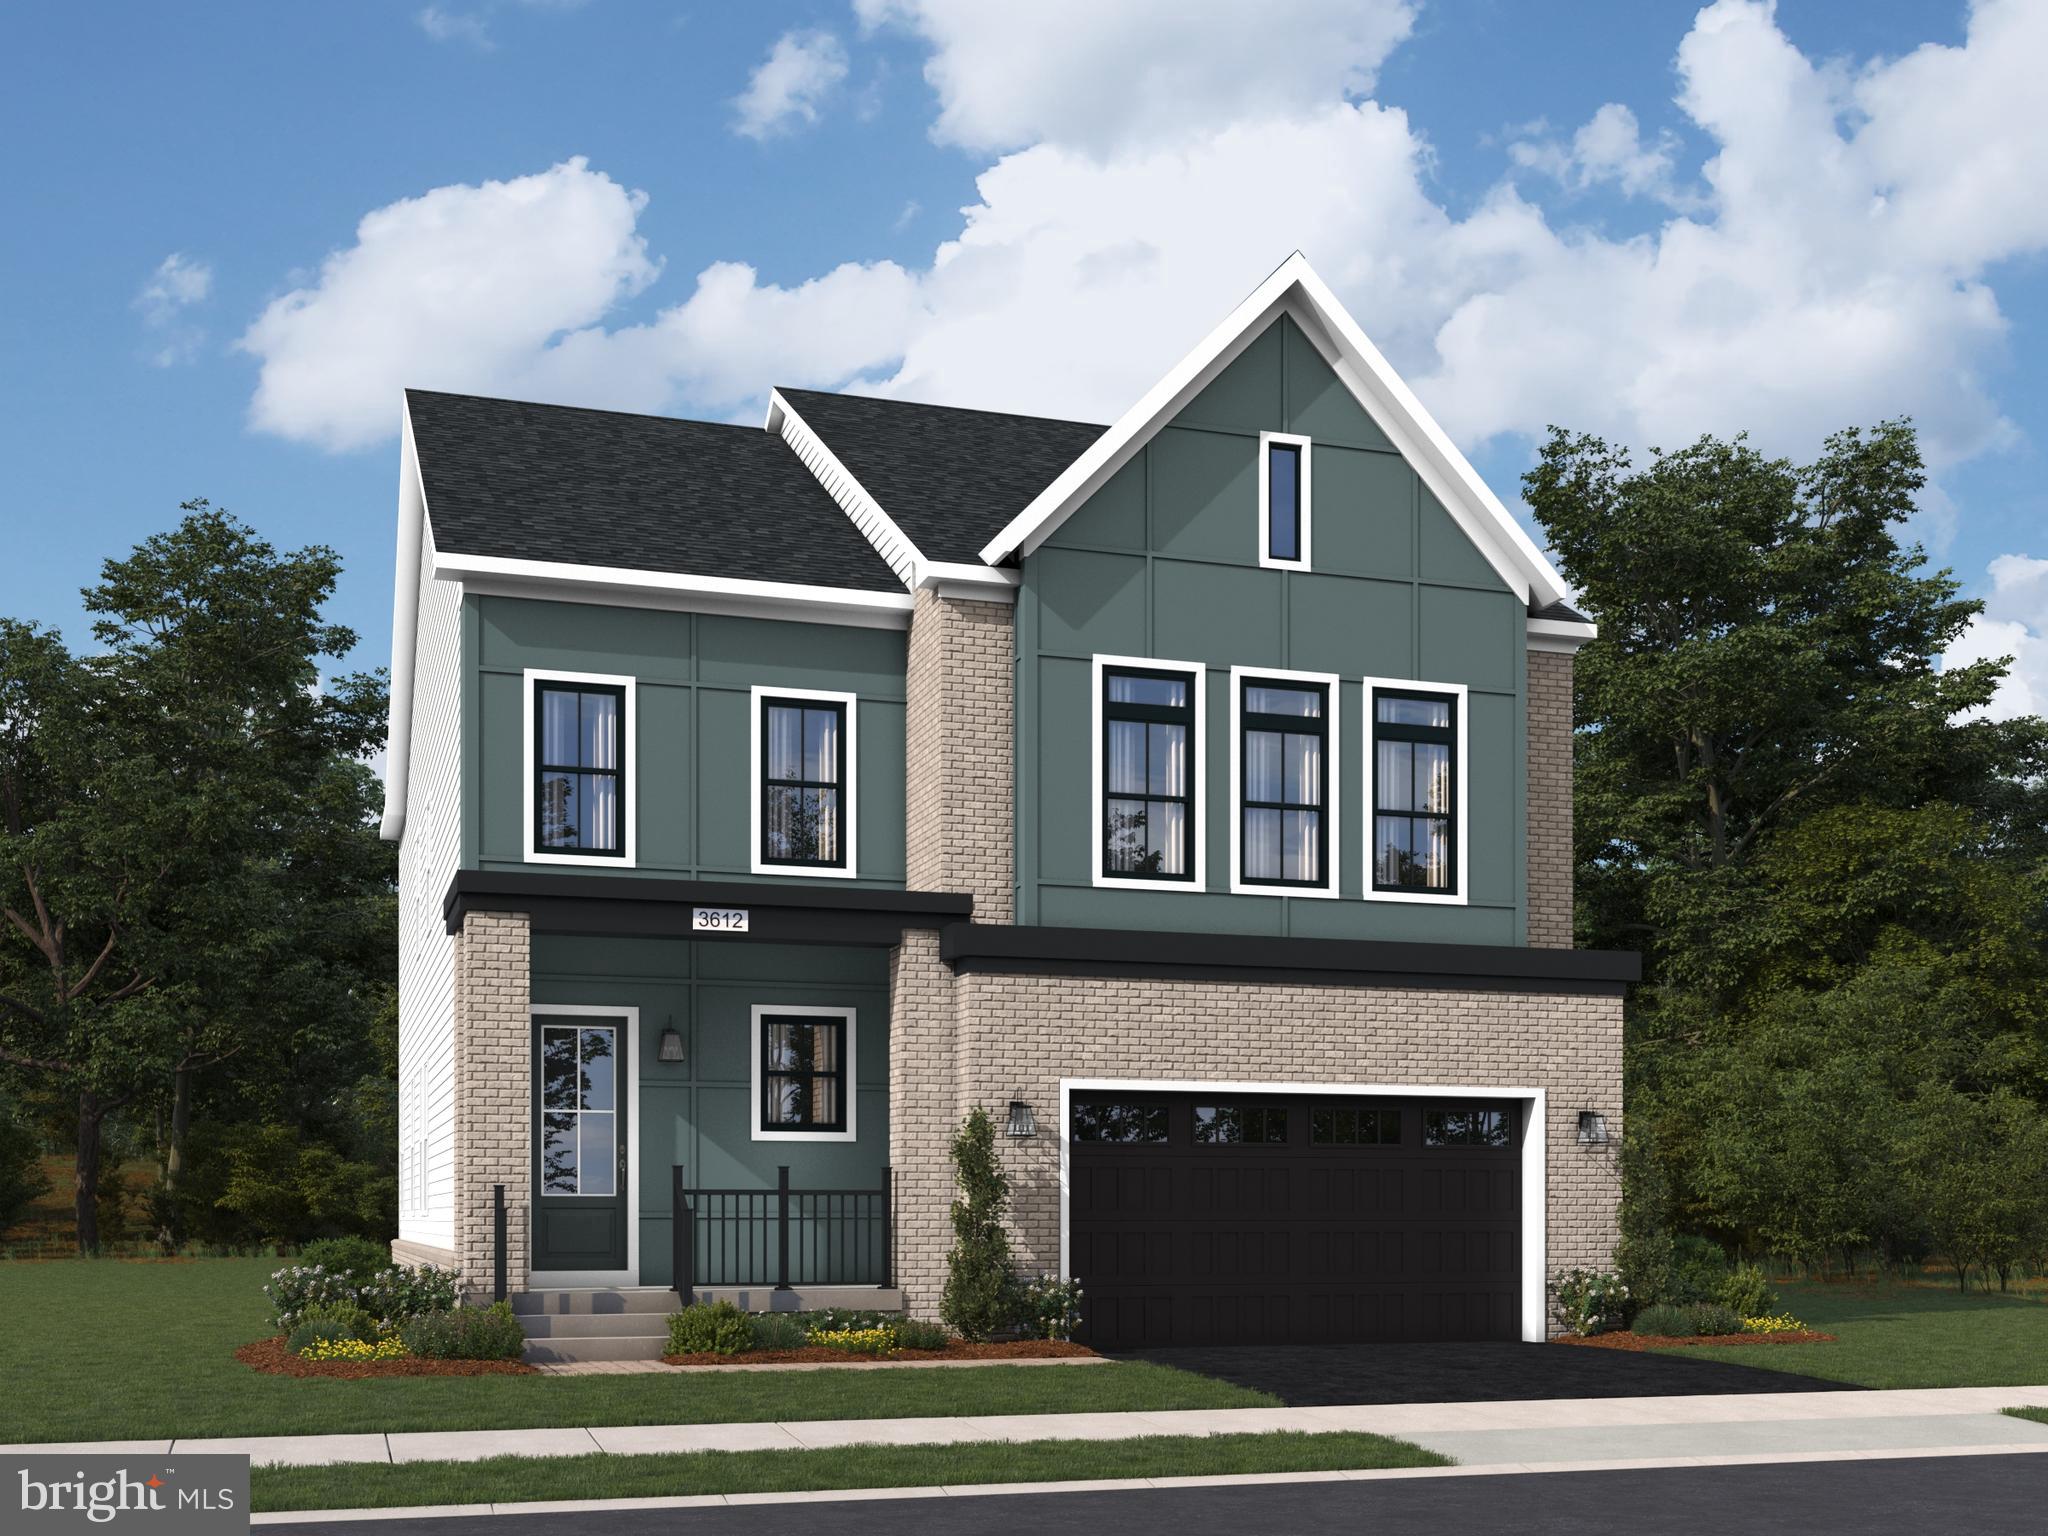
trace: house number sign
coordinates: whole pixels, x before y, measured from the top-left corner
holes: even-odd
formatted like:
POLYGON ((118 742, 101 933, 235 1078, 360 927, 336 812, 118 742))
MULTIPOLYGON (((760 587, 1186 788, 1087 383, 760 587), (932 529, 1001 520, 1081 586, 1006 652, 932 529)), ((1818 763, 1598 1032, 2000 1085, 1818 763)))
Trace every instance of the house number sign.
POLYGON ((693 931, 706 932, 749 932, 749 909, 733 909, 706 907, 694 907, 691 926, 693 931))

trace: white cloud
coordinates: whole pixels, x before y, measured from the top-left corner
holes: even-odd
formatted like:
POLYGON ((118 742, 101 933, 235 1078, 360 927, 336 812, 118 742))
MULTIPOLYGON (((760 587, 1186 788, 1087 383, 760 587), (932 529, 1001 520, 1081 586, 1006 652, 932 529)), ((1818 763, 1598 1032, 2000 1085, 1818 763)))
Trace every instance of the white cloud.
POLYGON ((496 45, 489 31, 486 19, 482 14, 455 11, 436 5, 428 5, 416 14, 415 22, 429 38, 438 42, 464 44, 482 51, 492 51, 496 45))
POLYGON ((921 35, 933 48, 924 73, 940 99, 934 138, 970 149, 1001 151, 1044 141, 1107 154, 1127 147, 1173 142, 1231 122, 1312 111, 1370 90, 1378 67, 1412 29, 1416 6, 1409 0, 1267 0, 1256 6, 1185 3, 1181 0, 1040 0, 1028 5, 992 5, 983 0, 853 0, 864 26, 901 25, 921 35))
POLYGON ((1987 659, 2011 657, 2009 669, 1990 705, 1982 713, 1992 719, 2005 719, 2023 715, 2048 715, 2048 561, 2019 554, 2004 554, 1992 559, 1987 570, 1991 585, 1983 613, 1975 617, 1944 658, 1945 666, 1956 667, 1987 659))
POLYGON ((1611 183, 1628 196, 1650 194, 1673 204, 1685 201, 1672 185, 1677 137, 1667 131, 1652 145, 1643 144, 1635 114, 1622 103, 1607 103, 1576 131, 1568 145, 1549 138, 1520 139, 1509 145, 1509 156, 1516 165, 1539 171, 1574 191, 1611 183))
POLYGON ((735 132, 760 140, 818 122, 822 101, 846 78, 849 67, 846 51, 838 38, 829 32, 818 29, 788 32, 777 40, 762 63, 752 72, 747 89, 735 100, 735 132))
POLYGON ((209 263, 174 252, 160 263, 132 301, 152 339, 146 354, 153 365, 166 368, 191 359, 204 341, 204 331, 186 321, 185 312, 209 297, 214 273, 209 263))

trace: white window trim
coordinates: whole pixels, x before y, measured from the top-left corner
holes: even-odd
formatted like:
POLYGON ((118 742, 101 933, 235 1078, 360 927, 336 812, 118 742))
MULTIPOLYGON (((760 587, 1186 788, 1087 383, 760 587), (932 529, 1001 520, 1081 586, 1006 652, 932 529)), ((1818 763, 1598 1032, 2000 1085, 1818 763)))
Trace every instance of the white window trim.
MULTIPOLYGON (((544 1016, 575 1016, 619 1019, 625 1039, 626 1075, 619 1092, 628 1108, 625 1207, 628 1259, 623 1270, 552 1271, 532 1270, 526 1280, 532 1289, 639 1286, 641 1171, 637 1148, 640 1012, 638 1006, 534 1004, 529 1008, 529 1037, 533 1022, 544 1016)), ((529 1067, 527 1088, 532 1146, 539 1147, 541 1105, 529 1067)), ((531 1263, 533 1235, 529 1230, 524 1262, 531 1263)), ((508 1254, 508 1263, 515 1275, 521 1262, 520 1256, 508 1254)), ((539 1199, 539 1189, 533 1188, 532 1199, 539 1199)), ((529 1062, 533 1047, 529 1038, 529 1062)), ((528 1179, 533 1177, 530 1159, 528 1179)))
POLYGON ((1311 438, 1302 435, 1262 431, 1259 436, 1258 494, 1259 498, 1258 564, 1265 568, 1306 571, 1312 569, 1311 438), (1271 557, 1270 449, 1274 445, 1298 447, 1300 515, 1300 557, 1294 561, 1271 557))
POLYGON ((858 782, 857 694, 789 687, 754 686, 750 698, 749 781, 749 866, 752 874, 799 878, 856 878, 858 873, 858 782), (761 752, 763 703, 766 698, 835 702, 844 706, 845 740, 845 779, 841 787, 841 832, 846 854, 843 868, 768 862, 762 858, 761 822, 763 797, 761 752))
POLYGON ((1469 904, 1469 776, 1468 687, 1462 684, 1370 676, 1363 678, 1364 761, 1362 897, 1368 901, 1455 906, 1469 904), (1375 890, 1376 802, 1374 780, 1377 757, 1374 734, 1377 721, 1376 692, 1380 689, 1441 694, 1453 698, 1456 742, 1453 773, 1455 786, 1454 835, 1456 846, 1456 891, 1448 894, 1375 890))
POLYGON ((758 1142, 853 1142, 857 1136, 857 1010, 850 1007, 799 1005, 757 1004, 751 1008, 749 1044, 751 1060, 751 1138, 758 1142), (763 1125, 762 1038, 765 1017, 773 1015, 836 1018, 844 1021, 843 1059, 844 1063, 845 1129, 838 1131, 799 1131, 768 1129, 763 1125))
POLYGON ((1092 884, 1096 887, 1157 892, 1206 891, 1206 859, 1209 829, 1206 822, 1207 765, 1206 758, 1206 667, 1201 663, 1099 654, 1092 656, 1091 705, 1091 770, 1090 827, 1092 884), (1137 668, 1185 673, 1190 679, 1193 704, 1193 732, 1189 760, 1196 780, 1189 812, 1195 836, 1195 854, 1191 881, 1139 879, 1104 872, 1104 822, 1105 788, 1103 780, 1105 675, 1108 669, 1137 668))
POLYGON ((1062 1078, 1059 1087, 1060 1275, 1071 1279, 1070 1212, 1072 1126, 1070 1116, 1071 1095, 1078 1091, 1212 1092, 1237 1095, 1267 1094, 1516 1100, 1528 1105, 1520 1156, 1521 1233, 1519 1279, 1522 1338, 1529 1343, 1547 1339, 1547 1161, 1551 1140, 1545 1088, 1490 1085, 1412 1084, 1344 1084, 1317 1082, 1225 1082, 1188 1079, 1062 1078))
POLYGON ((640 790, 636 746, 637 720, 637 679, 631 676, 528 668, 522 673, 523 701, 522 761, 521 766, 524 859, 528 862, 604 868, 635 869, 637 861, 637 807, 640 790), (534 712, 535 683, 594 684, 624 687, 624 714, 620 757, 626 783, 621 816, 623 827, 623 854, 619 856, 559 853, 537 847, 535 823, 535 751, 537 724, 534 712))
POLYGON ((1234 665, 1230 673, 1230 889, 1233 894, 1330 900, 1339 896, 1341 860, 1341 718, 1340 679, 1336 674, 1234 665), (1242 717, 1243 680, 1248 679, 1317 684, 1327 689, 1326 762, 1323 810, 1329 821, 1325 845, 1325 877, 1321 886, 1280 886, 1245 881, 1242 875, 1242 717))

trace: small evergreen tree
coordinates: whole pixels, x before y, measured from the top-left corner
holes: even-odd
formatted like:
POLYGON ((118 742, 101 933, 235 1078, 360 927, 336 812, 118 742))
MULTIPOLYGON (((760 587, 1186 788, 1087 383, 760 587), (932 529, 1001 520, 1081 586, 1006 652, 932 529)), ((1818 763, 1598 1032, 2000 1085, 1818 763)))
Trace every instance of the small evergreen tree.
POLYGON ((966 1117, 950 1146, 960 1196, 951 1203, 950 1217, 956 1240, 948 1256, 948 1275, 940 1303, 940 1317, 966 1340, 983 1341, 1017 1321, 1018 1306, 1009 1237, 1002 1221, 1009 1202, 1009 1183, 996 1153, 994 1125, 985 1110, 978 1107, 966 1117))

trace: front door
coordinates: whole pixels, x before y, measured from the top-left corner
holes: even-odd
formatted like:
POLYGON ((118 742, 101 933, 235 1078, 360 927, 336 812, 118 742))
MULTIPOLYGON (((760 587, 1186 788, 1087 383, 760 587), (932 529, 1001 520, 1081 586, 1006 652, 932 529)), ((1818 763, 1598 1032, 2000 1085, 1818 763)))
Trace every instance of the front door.
POLYGON ((626 1018, 538 1013, 535 1017, 536 1154, 533 1269, 546 1272, 623 1271, 627 1263, 626 1158, 629 1096, 623 1068, 626 1018))

